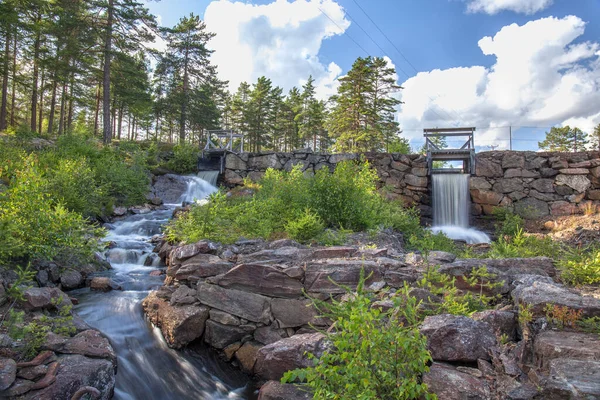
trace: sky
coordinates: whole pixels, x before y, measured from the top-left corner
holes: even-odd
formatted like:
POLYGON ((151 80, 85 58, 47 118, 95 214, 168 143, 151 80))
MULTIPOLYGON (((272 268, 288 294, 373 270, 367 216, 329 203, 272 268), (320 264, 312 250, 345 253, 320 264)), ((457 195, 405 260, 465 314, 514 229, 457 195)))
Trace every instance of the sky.
POLYGON ((337 91, 339 77, 348 72, 357 57, 373 56, 384 57, 396 68, 398 83, 404 88, 396 95, 404 103, 398 107, 397 121, 414 148, 420 147, 424 128, 476 126, 475 142, 479 150, 512 148, 518 150, 535 150, 551 126, 574 125, 589 133, 600 123, 600 0, 260 0, 246 1, 224 0, 163 0, 147 2, 148 7, 163 26, 174 26, 181 17, 193 13, 205 20, 208 30, 217 34, 209 45, 214 51, 212 57, 222 79, 228 80, 231 92, 243 81, 253 82, 263 74, 286 90, 303 84, 310 74, 316 79, 318 97, 326 99, 337 91))

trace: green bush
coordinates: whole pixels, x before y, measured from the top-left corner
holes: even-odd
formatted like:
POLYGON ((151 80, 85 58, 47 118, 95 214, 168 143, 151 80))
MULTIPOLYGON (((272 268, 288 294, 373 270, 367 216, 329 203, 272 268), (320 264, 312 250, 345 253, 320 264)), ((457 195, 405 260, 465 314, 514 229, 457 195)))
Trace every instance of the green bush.
POLYGON ((574 285, 596 284, 600 282, 600 249, 596 248, 586 249, 568 252, 563 259, 559 261, 559 267, 561 270, 561 276, 562 280, 569 284, 574 285))
POLYGON ((289 221, 285 226, 285 230, 288 234, 290 238, 294 239, 301 243, 305 243, 319 235, 324 229, 324 225, 320 217, 308 209, 306 209, 303 215, 302 215, 297 219, 289 221))
POLYGON ((498 207, 493 210, 493 214, 497 221, 496 224, 496 235, 500 237, 505 236, 514 237, 524 226, 524 222, 523 218, 513 212, 511 209, 503 207, 498 207))
POLYGON ((500 236, 497 240, 492 242, 490 246, 490 250, 485 256, 491 258, 523 258, 543 256, 559 259, 561 254, 561 246, 548 237, 540 238, 536 236, 526 234, 522 228, 519 228, 514 236, 500 236))
POLYGON ((167 167, 172 171, 176 173, 183 174, 195 172, 197 169, 199 151, 197 147, 191 144, 179 144, 174 146, 173 151, 173 157, 167 163, 167 167))
POLYGON ((332 346, 318 359, 311 355, 315 363, 313 367, 286 372, 282 382, 305 381, 317 399, 436 399, 436 396, 427 392, 427 385, 422 383, 421 375, 429 370, 428 364, 432 360, 427 348, 427 339, 419 333, 417 314, 418 305, 416 299, 408 295, 410 288, 406 287, 391 298, 396 306, 388 311, 383 311, 372 304, 378 299, 371 293, 364 290, 364 277, 361 273, 361 279, 355 294, 347 288, 347 300, 325 303, 315 300, 315 304, 326 316, 334 321, 335 332, 325 332, 332 346))

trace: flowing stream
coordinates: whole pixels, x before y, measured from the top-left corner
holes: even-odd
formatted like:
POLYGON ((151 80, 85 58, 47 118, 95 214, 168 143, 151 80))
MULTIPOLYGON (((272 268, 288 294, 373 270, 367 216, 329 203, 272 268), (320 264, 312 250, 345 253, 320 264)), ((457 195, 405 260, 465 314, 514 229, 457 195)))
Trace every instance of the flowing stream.
MULTIPOLYGON (((114 398, 131 400, 232 399, 252 399, 252 389, 248 377, 231 366, 218 360, 215 353, 201 345, 195 345, 192 350, 188 349, 177 351, 169 348, 158 329, 153 327, 144 317, 141 303, 148 293, 162 284, 162 277, 150 276, 151 271, 161 268, 160 261, 152 251, 153 245, 147 241, 154 235, 159 233, 172 214, 175 205, 166 205, 163 209, 140 215, 132 215, 114 223, 106 239, 114 244, 105 253, 113 268, 105 273, 125 290, 104 293, 81 289, 71 293, 80 300, 75 309, 88 324, 104 333, 109 338, 118 358, 118 366, 114 398)), ((189 177, 186 191, 179 200, 189 202, 204 198, 217 189, 199 177, 189 177)))
POLYGON ((488 235, 469 226, 470 203, 469 184, 469 174, 451 173, 439 173, 437 174, 432 174, 433 224, 432 231, 437 232, 442 232, 452 239, 457 240, 463 240, 470 244, 475 243, 489 243, 490 239, 488 235))

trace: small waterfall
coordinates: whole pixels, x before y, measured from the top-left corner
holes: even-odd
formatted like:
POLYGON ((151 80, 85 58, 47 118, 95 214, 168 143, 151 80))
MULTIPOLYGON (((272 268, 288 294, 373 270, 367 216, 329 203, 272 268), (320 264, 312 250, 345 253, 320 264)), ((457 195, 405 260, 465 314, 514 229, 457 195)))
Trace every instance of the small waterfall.
POLYGON ((186 176, 188 180, 186 190, 182 195, 179 200, 180 203, 187 202, 193 202, 207 198, 211 194, 217 191, 219 189, 215 186, 218 175, 218 171, 207 171, 207 177, 205 178, 201 176, 186 176))
POLYGON ((199 171, 197 175, 200 178, 211 184, 212 186, 216 186, 217 184, 217 180, 219 175, 219 171, 199 171))
POLYGON ((434 218, 432 231, 437 232, 442 232, 452 239, 457 240, 463 240, 470 244, 477 243, 489 243, 491 238, 485 233, 469 227, 470 203, 469 180, 470 174, 441 173, 432 175, 433 214, 434 218))

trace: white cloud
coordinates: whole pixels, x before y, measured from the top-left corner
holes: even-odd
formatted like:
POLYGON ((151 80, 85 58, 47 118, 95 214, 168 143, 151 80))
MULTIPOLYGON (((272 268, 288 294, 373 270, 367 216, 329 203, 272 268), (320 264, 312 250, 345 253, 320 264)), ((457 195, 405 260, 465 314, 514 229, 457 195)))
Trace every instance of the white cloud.
POLYGON ((553 4, 553 0, 468 0, 467 11, 474 13, 481 12, 493 15, 506 10, 518 13, 533 14, 546 8, 553 4))
POLYGON ((302 85, 311 73, 318 85, 317 94, 323 97, 333 94, 337 86, 336 78, 341 72, 341 68, 333 62, 326 65, 320 60, 318 54, 323 40, 335 35, 342 34, 350 25, 341 6, 332 0, 298 0, 291 2, 281 0, 265 5, 258 5, 224 0, 211 2, 206 9, 204 18, 209 31, 216 33, 216 37, 210 42, 210 47, 214 49, 213 60, 217 65, 220 77, 229 81, 230 90, 235 91, 242 81, 253 82, 260 76, 265 75, 278 85, 287 90, 294 86, 302 85))
POLYGON ((508 134, 505 130, 494 128, 508 125, 529 126, 550 126, 556 124, 571 124, 588 131, 600 122, 599 106, 600 102, 600 44, 592 42, 572 43, 584 33, 585 23, 579 18, 572 15, 560 19, 552 17, 531 21, 521 26, 514 24, 504 27, 492 37, 484 37, 478 43, 483 54, 496 57, 496 62, 489 68, 474 66, 422 72, 404 82, 403 98, 407 103, 400 108, 399 120, 407 135, 416 138, 423 134, 417 130, 425 127, 465 125, 478 127, 478 136, 488 143, 499 136, 508 134))

